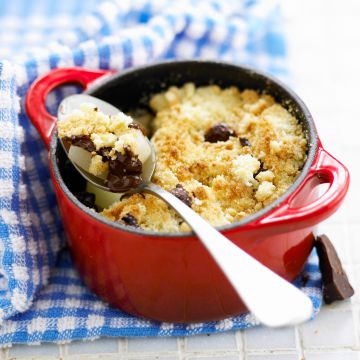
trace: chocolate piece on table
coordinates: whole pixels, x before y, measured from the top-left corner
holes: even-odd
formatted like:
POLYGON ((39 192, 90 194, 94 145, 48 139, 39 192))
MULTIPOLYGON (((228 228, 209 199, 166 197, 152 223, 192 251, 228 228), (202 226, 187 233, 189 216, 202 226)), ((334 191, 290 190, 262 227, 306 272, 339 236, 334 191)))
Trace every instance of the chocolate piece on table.
POLYGON ((323 278, 323 294, 325 303, 328 304, 338 300, 344 300, 351 297, 355 292, 349 282, 348 278, 342 267, 341 262, 334 247, 329 239, 326 235, 321 235, 316 238, 315 245, 319 256, 320 268, 323 278))
POLYGON ((177 184, 175 189, 170 190, 170 194, 171 193, 188 206, 191 207, 192 203, 192 199, 191 198, 187 192, 181 184, 177 184))
POLYGON ((207 131, 205 134, 205 141, 212 143, 215 143, 219 141, 226 141, 228 140, 230 136, 234 135, 234 131, 226 124, 224 123, 220 123, 213 126, 209 129, 207 131))

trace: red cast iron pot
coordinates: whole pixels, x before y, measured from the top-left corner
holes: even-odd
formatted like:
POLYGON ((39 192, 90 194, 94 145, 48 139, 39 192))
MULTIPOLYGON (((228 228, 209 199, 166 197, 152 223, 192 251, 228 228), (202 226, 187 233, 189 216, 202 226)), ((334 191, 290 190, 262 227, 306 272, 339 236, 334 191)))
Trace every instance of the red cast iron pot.
MULTIPOLYGON (((150 95, 173 85, 179 85, 191 81, 199 85, 214 83, 224 86, 234 85, 242 89, 251 88, 271 94, 299 119, 308 137, 308 157, 301 173, 287 192, 276 201, 262 210, 238 222, 219 228, 224 235, 259 261, 288 280, 292 280, 300 273, 313 245, 313 231, 315 226, 336 211, 346 194, 349 183, 349 175, 346 168, 324 150, 318 138, 311 115, 299 97, 278 81, 268 76, 247 68, 225 63, 201 61, 173 61, 155 64, 118 73, 80 68, 56 69, 35 81, 29 91, 26 100, 27 113, 49 149, 50 168, 63 222, 75 261, 83 279, 94 292, 114 306, 134 315, 163 321, 180 322, 198 322, 222 319, 245 312, 246 308, 204 247, 192 233, 178 234, 160 234, 127 227, 119 223, 109 221, 80 203, 73 194, 85 187, 84 181, 68 162, 57 138, 55 127, 56 119, 46 111, 45 102, 47 94, 56 87, 68 83, 80 83, 87 93, 108 101, 124 111, 147 106, 150 95), (321 183, 329 183, 328 189, 322 195, 318 195, 317 186, 321 183)), ((253 286, 268 286, 255 282, 253 286)))

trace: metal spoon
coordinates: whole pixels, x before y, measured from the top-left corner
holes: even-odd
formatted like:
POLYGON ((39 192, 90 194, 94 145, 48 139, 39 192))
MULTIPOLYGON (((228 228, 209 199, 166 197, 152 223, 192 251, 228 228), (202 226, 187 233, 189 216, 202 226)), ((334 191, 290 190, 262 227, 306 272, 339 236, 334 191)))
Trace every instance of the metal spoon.
MULTIPOLYGON (((216 262, 247 307, 260 322, 271 327, 275 327, 298 324, 309 319, 312 313, 312 304, 309 298, 297 288, 276 274, 249 255, 220 233, 193 210, 169 192, 152 183, 151 179, 156 165, 156 156, 154 148, 149 141, 153 153, 143 165, 142 183, 137 189, 132 189, 130 193, 143 192, 152 194, 160 198, 170 205, 189 225, 216 262)), ((98 107, 100 111, 110 115, 118 113, 118 109, 99 99, 83 94, 68 97, 64 99, 59 108, 58 119, 61 120, 65 114, 74 109, 79 108, 80 103, 87 102, 92 103, 98 107)), ((110 191, 103 180, 84 171, 75 165, 80 174, 88 181, 100 189, 110 191)))

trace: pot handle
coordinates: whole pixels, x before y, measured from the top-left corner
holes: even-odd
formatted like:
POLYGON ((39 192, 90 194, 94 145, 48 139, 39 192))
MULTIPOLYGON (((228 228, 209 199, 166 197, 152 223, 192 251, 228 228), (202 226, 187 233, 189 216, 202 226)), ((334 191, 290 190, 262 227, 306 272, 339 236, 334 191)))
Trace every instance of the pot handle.
POLYGON ((72 83, 79 84, 86 90, 92 82, 97 79, 111 74, 113 72, 109 70, 96 70, 73 67, 75 68, 61 68, 55 69, 40 77, 32 83, 28 91, 25 101, 25 108, 28 116, 35 127, 41 136, 47 148, 49 148, 50 138, 56 122, 56 117, 52 115, 47 111, 45 103, 48 94, 55 88, 61 85, 72 83))
POLYGON ((258 221, 254 226, 279 226, 287 231, 290 231, 316 225, 327 218, 335 212, 342 202, 347 192, 349 185, 349 173, 346 167, 332 156, 320 146, 317 153, 314 163, 301 186, 294 191, 280 206, 276 208, 268 215, 258 221), (302 191, 308 182, 315 177, 318 177, 317 183, 329 183, 329 188, 319 197, 306 205, 295 206, 296 198, 302 191))

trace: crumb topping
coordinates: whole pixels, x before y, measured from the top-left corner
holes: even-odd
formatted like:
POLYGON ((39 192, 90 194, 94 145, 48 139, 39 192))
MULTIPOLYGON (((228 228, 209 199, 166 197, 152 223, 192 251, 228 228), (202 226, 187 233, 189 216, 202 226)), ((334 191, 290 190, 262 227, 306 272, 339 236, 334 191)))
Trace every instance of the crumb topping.
POLYGON ((91 103, 82 103, 79 108, 72 111, 61 120, 57 124, 59 135, 69 147, 69 158, 79 166, 90 173, 104 180, 107 186, 114 192, 123 192, 137 186, 141 183, 142 163, 150 156, 150 147, 145 138, 140 125, 136 124, 130 116, 120 112, 115 115, 107 115, 103 113, 91 103), (76 147, 86 150, 88 154, 82 150, 76 149, 76 147))
MULTIPOLYGON (((296 119, 270 96, 251 90, 240 91, 235 86, 223 89, 216 85, 196 87, 192 84, 187 84, 182 87, 171 87, 165 92, 152 97, 150 105, 155 114, 152 124, 153 128, 152 142, 157 153, 157 164, 153 179, 154 183, 170 191, 176 190, 189 203, 192 208, 214 226, 225 225, 241 219, 261 209, 282 195, 294 181, 306 160, 307 141, 302 128, 296 119)), ((136 219, 136 224, 142 229, 161 232, 189 231, 187 224, 161 200, 149 194, 136 194, 125 198, 102 211, 103 215, 112 220, 124 223, 124 218, 129 214, 136 219)))

